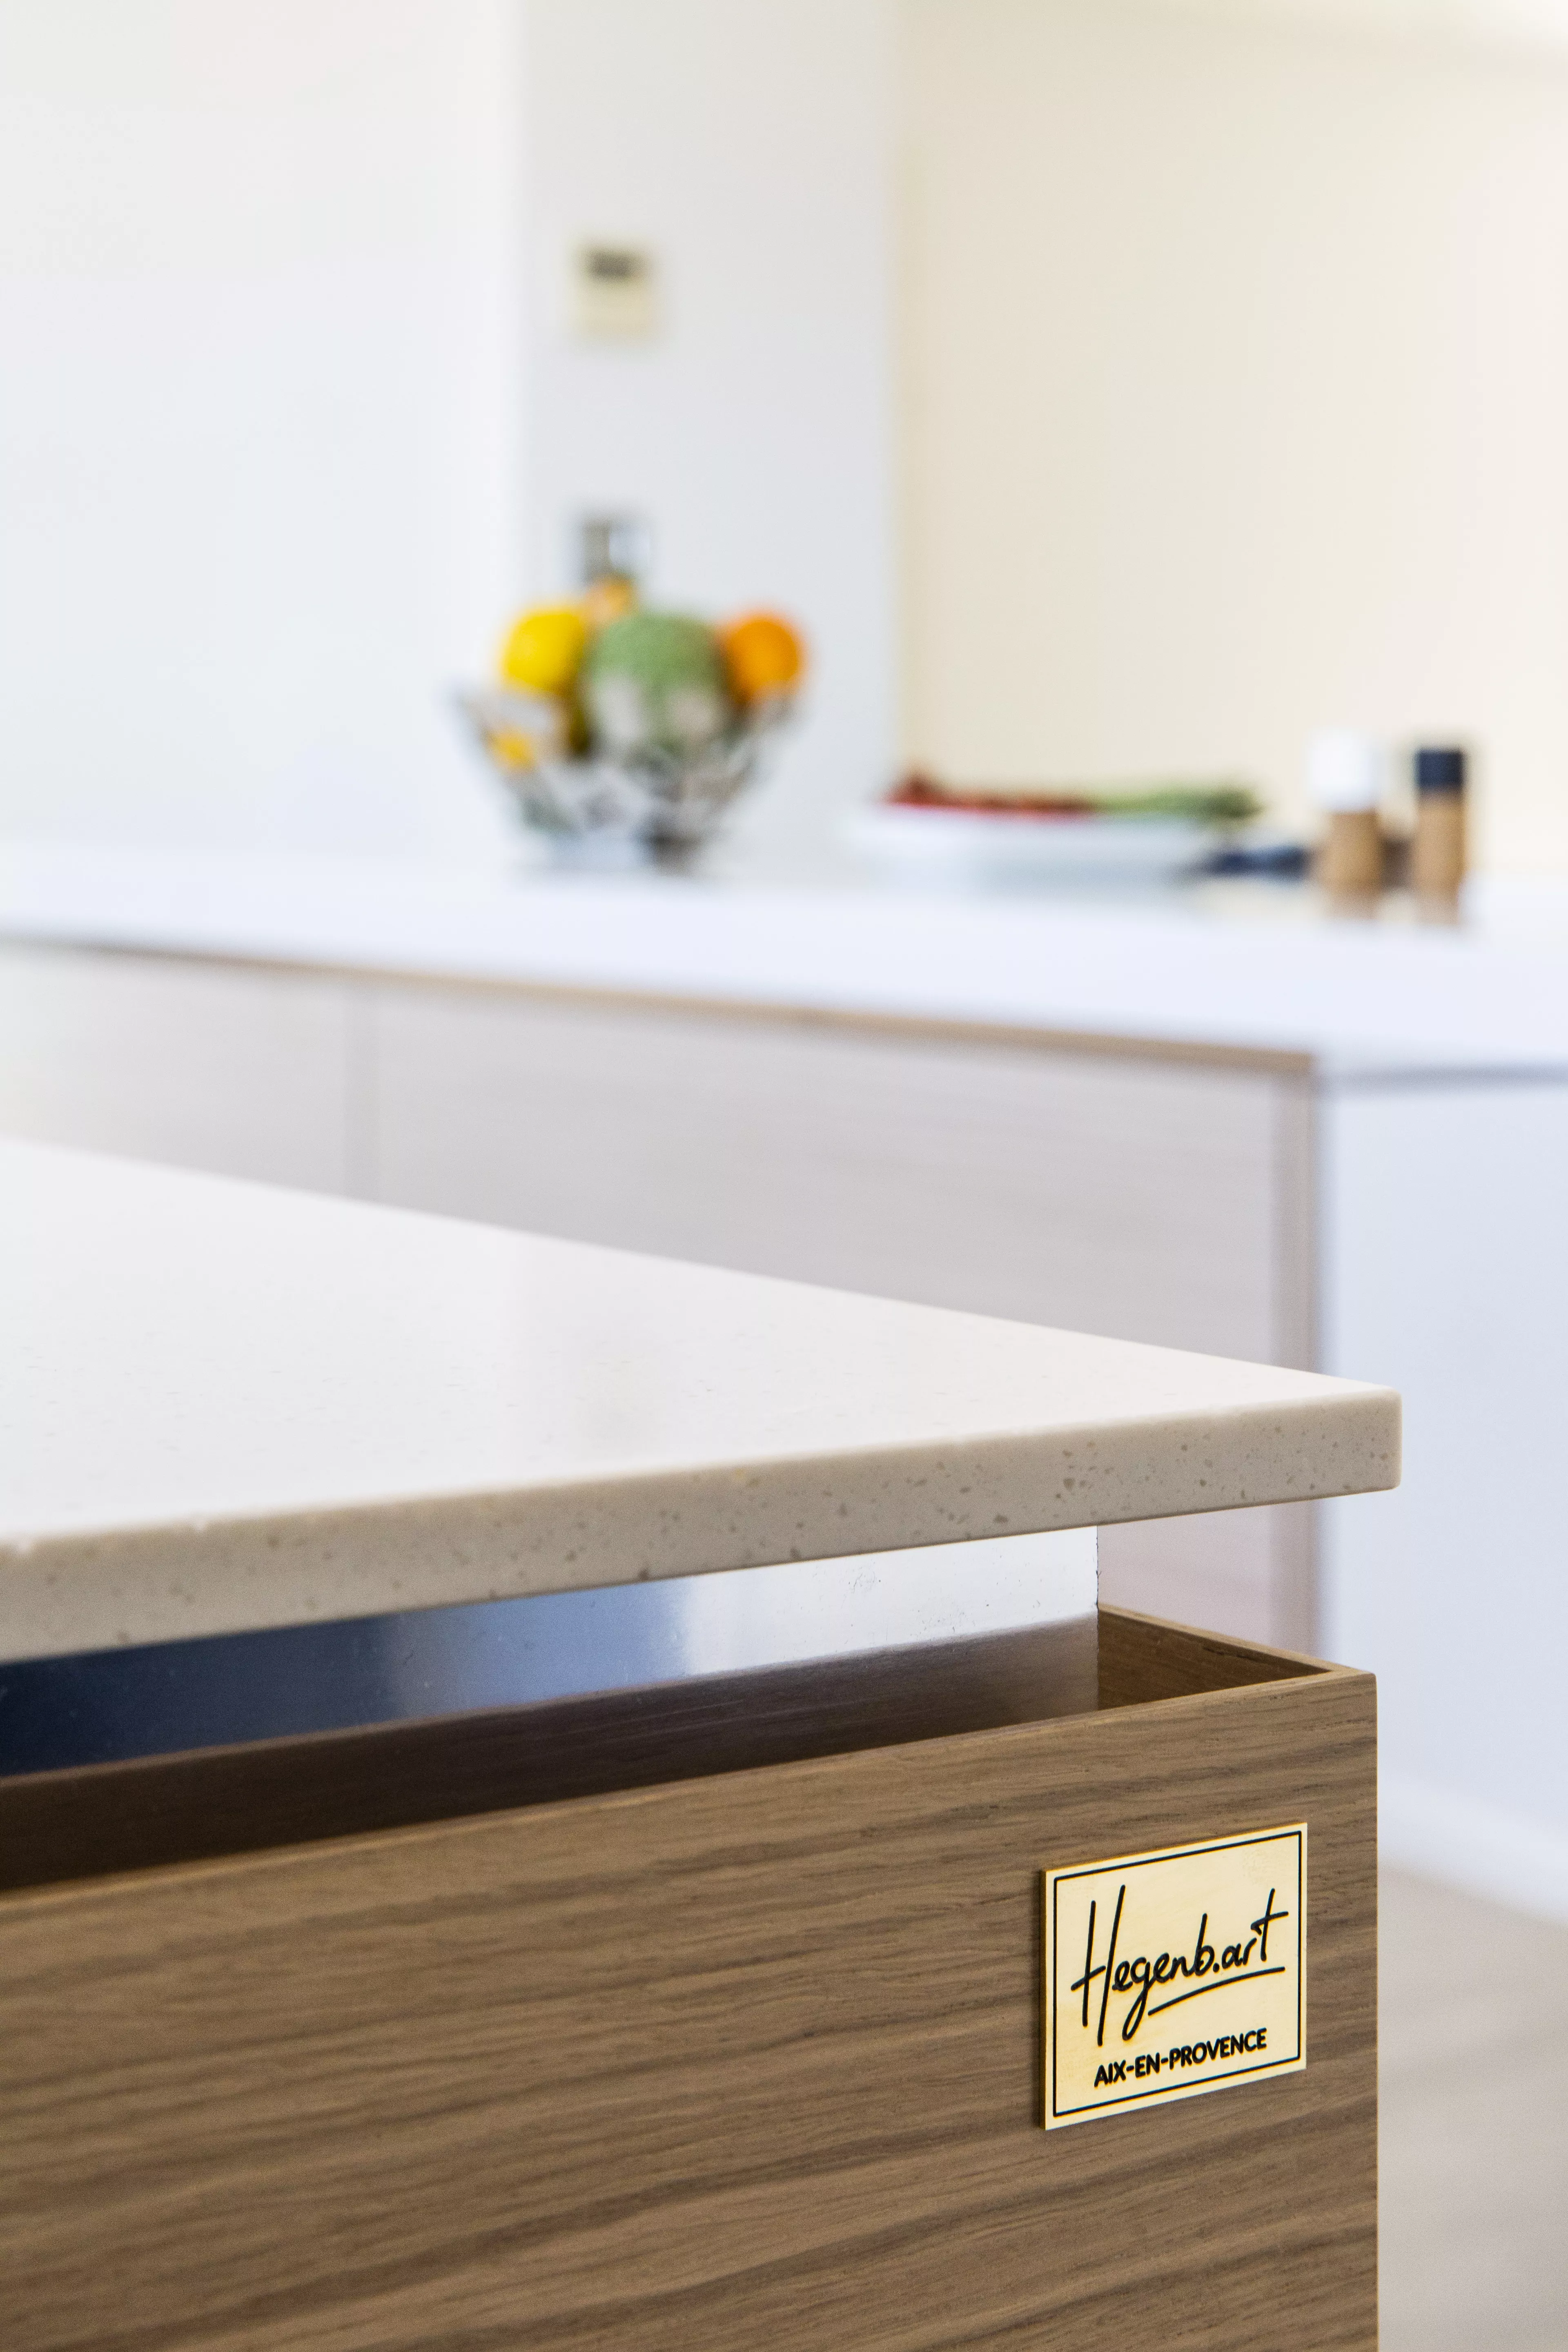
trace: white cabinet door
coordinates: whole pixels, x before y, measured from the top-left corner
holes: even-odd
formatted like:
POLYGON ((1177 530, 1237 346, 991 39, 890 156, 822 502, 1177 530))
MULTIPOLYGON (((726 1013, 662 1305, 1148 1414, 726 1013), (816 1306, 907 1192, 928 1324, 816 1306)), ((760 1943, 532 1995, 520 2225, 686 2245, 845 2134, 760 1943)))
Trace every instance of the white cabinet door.
POLYGON ((1404 1475, 1398 1490, 1322 1506, 1325 1643, 1379 1678, 1380 1833, 1395 1860, 1504 1901, 1568 1918, 1568 1717, 1562 1682, 1568 1644, 1568 1549, 1563 1496, 1568 1391, 1568 1081, 1546 1072, 1331 1091, 1321 1109, 1324 1369, 1398 1387, 1404 1398, 1404 1475))
MULTIPOLYGON (((929 1303, 1266 1360, 1301 1359, 1310 1271, 1300 1201, 1310 1119, 1304 1081, 1260 1070, 766 1018, 655 1010, 485 991, 387 986, 375 992, 370 1069, 373 1186, 386 1202, 929 1303)), ((1101 1548, 1107 1596, 1261 1639, 1306 1637, 1310 1600, 1301 1514, 1268 1512, 1106 1531, 1101 1548)))
POLYGON ((281 972, 122 955, 8 945, 0 950, 0 1130, 14 1135, 321 1191, 349 1191, 353 1175, 349 1118, 354 994, 349 984, 281 972))

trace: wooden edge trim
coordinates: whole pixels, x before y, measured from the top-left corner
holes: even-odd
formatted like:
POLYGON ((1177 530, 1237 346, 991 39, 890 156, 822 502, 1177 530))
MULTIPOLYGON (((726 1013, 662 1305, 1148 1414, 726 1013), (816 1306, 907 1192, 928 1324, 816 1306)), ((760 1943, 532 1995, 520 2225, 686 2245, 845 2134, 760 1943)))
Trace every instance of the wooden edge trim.
POLYGON ((1099 1704, 1102 1710, 1166 1701, 1244 1686, 1301 1679, 1340 1679, 1353 1675, 1357 1670, 1332 1665, 1304 1654, 1236 1640, 1112 1606, 1101 1605, 1099 1613, 1099 1704))

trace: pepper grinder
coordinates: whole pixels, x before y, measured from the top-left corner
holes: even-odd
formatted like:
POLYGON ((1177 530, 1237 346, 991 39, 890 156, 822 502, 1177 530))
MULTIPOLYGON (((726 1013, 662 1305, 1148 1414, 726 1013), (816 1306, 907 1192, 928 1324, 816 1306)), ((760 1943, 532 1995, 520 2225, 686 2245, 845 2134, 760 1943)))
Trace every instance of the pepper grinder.
POLYGON ((1319 730, 1309 742, 1306 765, 1307 788, 1312 801, 1328 814, 1327 828, 1317 859, 1317 879, 1333 896, 1363 898, 1378 893, 1383 884, 1384 842, 1378 811, 1385 784, 1386 762, 1383 746, 1376 740, 1355 730, 1336 728, 1319 730))
POLYGON ((1410 878, 1412 889, 1418 898, 1453 898, 1463 881, 1467 864, 1466 815, 1467 753, 1460 747, 1421 747, 1415 754, 1416 815, 1411 850, 1410 878))

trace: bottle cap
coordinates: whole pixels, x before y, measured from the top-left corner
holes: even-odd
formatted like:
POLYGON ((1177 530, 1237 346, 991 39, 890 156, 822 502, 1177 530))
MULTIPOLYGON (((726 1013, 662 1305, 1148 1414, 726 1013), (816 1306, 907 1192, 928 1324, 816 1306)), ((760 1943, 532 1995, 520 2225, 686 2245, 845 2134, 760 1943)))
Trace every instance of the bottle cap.
POLYGON ((1467 786, 1467 754, 1461 747, 1420 747, 1415 753, 1415 782, 1417 793, 1462 793, 1467 786))
POLYGON ((1376 739, 1352 729, 1331 728, 1318 730, 1309 740, 1306 761, 1306 784, 1310 798, 1318 807, 1332 812, 1375 811, 1383 797, 1386 778, 1386 761, 1384 747, 1376 739))

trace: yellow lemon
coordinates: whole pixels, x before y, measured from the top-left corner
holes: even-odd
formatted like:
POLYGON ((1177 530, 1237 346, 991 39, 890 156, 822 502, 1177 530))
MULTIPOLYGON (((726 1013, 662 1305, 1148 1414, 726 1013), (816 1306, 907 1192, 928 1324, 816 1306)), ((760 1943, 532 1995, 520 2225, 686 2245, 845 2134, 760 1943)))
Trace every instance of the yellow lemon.
POLYGON ((742 616, 721 630, 720 641, 732 692, 741 702, 748 703, 770 695, 789 692, 805 670, 805 649, 798 633, 782 617, 763 611, 742 616))
POLYGON ((537 764, 537 748, 532 738, 519 730, 498 728, 487 731, 484 740, 488 750, 500 765, 512 772, 531 769, 537 764))
POLYGON ((567 693, 576 677, 587 643, 587 628, 582 614, 575 606, 537 607, 521 615, 509 633, 500 651, 499 668, 504 682, 519 688, 544 694, 567 693))

